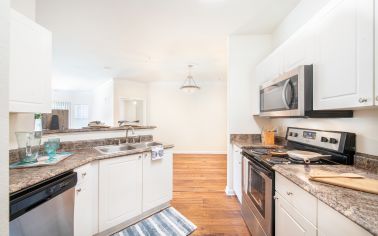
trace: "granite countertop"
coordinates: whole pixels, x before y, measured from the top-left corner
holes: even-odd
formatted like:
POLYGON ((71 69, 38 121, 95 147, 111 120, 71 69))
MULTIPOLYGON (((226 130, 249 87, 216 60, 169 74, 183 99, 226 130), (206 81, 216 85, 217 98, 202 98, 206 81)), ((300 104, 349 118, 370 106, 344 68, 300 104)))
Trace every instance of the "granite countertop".
MULTIPOLYGON (((125 130, 127 129, 127 126, 123 127, 115 127, 103 128, 99 128, 91 127, 93 128, 86 127, 79 129, 74 129, 56 130, 45 130, 43 131, 43 135, 55 134, 68 133, 88 132, 106 131, 110 131, 125 130)), ((152 129, 158 128, 155 126, 135 126, 133 127, 135 130, 152 129)))
POLYGON ((340 173, 354 173, 368 177, 366 178, 378 179, 378 175, 372 174, 362 169, 358 169, 352 166, 338 165, 322 165, 316 166, 314 165, 305 167, 304 165, 274 165, 273 169, 293 182, 303 189, 348 218, 362 227, 374 235, 378 235, 378 195, 354 190, 308 180, 309 171, 314 170, 330 171, 340 173))
MULTIPOLYGON (((37 167, 18 169, 10 169, 9 186, 9 190, 11 194, 18 191, 53 177, 65 172, 71 170, 95 160, 98 160, 116 157, 134 154, 145 152, 150 150, 150 148, 137 149, 121 152, 110 154, 102 154, 94 148, 84 148, 86 149, 73 150, 74 154, 66 159, 60 162, 55 165, 49 166, 37 167)), ((166 149, 175 147, 173 145, 164 145, 165 150, 166 149)))

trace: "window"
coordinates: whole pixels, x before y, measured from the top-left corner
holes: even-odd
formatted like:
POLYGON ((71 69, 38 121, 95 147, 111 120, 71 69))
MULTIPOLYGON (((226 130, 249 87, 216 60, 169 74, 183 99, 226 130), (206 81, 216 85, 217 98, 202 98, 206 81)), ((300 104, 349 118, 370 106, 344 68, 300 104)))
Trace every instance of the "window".
POLYGON ((76 119, 80 119, 87 120, 89 117, 89 106, 85 104, 75 104, 74 107, 73 118, 76 119))

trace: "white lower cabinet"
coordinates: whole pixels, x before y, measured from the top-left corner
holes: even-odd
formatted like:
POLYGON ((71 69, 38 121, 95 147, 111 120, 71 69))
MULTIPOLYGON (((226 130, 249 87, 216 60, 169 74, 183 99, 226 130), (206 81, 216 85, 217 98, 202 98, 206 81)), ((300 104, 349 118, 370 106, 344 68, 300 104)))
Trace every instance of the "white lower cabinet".
POLYGON ((170 201, 172 199, 173 185, 173 155, 172 150, 165 150, 164 158, 159 160, 151 160, 151 153, 144 153, 143 162, 143 212, 147 211, 153 208, 170 201))
POLYGON ((97 233, 97 220, 95 220, 97 217, 97 210, 92 206, 97 205, 97 190, 96 186, 97 178, 97 170, 98 166, 96 162, 90 163, 75 169, 78 177, 78 181, 75 187, 75 196, 74 219, 74 236, 90 236, 97 233))
POLYGON ((242 153, 241 155, 242 150, 238 147, 239 146, 233 145, 233 187, 235 194, 237 197, 240 203, 242 202, 242 163, 242 153))
POLYGON ((275 236, 288 236, 286 235, 294 236, 317 236, 317 228, 313 225, 303 216, 287 201, 283 197, 283 196, 276 192, 275 211, 275 236))
POLYGON ((135 154, 126 156, 101 160, 99 164, 99 230, 100 232, 110 228, 141 214, 142 210, 142 154, 135 154))
POLYGON ((318 236, 332 236, 336 235, 351 236, 373 236, 364 229, 342 215, 325 204, 319 200, 318 207, 318 236))
POLYGON ((276 172, 276 178, 275 187, 276 191, 275 196, 275 236, 300 236, 314 235, 323 236, 334 236, 338 235, 349 236, 372 236, 371 234, 361 227, 316 198, 292 182, 276 172))

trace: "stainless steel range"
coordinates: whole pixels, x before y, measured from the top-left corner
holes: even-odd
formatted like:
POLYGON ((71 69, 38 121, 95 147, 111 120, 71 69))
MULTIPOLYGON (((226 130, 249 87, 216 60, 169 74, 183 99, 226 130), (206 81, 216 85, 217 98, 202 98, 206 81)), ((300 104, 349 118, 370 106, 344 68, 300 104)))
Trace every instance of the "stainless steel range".
POLYGON ((286 134, 286 139, 287 143, 284 147, 276 148, 243 148, 242 175, 242 190, 243 194, 242 203, 242 211, 243 217, 250 231, 253 236, 274 236, 274 202, 273 198, 274 188, 274 170, 271 168, 276 164, 324 165, 338 165, 343 164, 352 166, 355 152, 355 134, 346 132, 326 131, 298 128, 288 127, 286 134))

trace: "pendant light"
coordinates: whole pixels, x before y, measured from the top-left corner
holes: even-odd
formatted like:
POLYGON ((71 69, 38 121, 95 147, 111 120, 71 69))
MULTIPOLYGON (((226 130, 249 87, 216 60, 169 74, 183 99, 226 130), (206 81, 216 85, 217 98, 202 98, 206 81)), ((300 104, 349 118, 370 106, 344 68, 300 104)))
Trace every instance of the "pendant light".
POLYGON ((192 93, 200 89, 200 88, 197 84, 193 78, 191 71, 193 67, 193 65, 188 65, 188 75, 184 82, 184 84, 179 88, 185 92, 190 93, 192 93))

